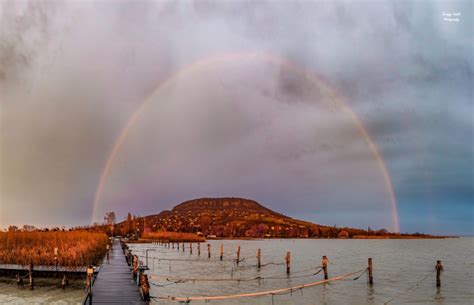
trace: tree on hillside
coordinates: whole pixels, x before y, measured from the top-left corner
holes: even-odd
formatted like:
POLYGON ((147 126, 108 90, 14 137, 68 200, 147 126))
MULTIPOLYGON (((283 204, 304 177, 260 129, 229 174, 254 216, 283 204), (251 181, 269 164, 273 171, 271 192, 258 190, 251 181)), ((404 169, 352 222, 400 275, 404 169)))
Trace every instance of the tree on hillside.
POLYGON ((130 212, 129 212, 127 216, 126 224, 125 228, 126 234, 130 234, 132 231, 132 216, 130 212))
POLYGON ((116 219, 115 212, 111 211, 112 212, 106 212, 104 219, 105 224, 110 225, 114 225, 116 221, 116 219))

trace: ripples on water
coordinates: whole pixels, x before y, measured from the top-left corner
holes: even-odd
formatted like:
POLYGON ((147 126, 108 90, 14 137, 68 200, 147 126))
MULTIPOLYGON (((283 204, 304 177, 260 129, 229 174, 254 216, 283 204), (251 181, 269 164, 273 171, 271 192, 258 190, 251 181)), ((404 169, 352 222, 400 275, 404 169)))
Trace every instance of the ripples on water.
MULTIPOLYGON (((327 255, 330 261, 329 270, 330 277, 344 274, 363 269, 367 266, 367 258, 372 257, 374 261, 374 277, 375 285, 371 288, 367 286, 365 275, 356 281, 350 279, 304 289, 289 295, 277 295, 273 297, 273 304, 326 304, 330 305, 347 304, 382 304, 411 287, 433 270, 437 259, 442 259, 445 271, 442 277, 442 288, 438 291, 435 286, 435 274, 433 273, 415 290, 394 300, 389 304, 474 304, 474 238, 461 238, 456 239, 411 240, 267 240, 245 241, 241 240, 223 241, 226 259, 235 258, 237 245, 241 245, 241 257, 252 257, 244 261, 243 266, 256 264, 255 254, 257 248, 262 248, 262 264, 269 262, 282 262, 287 251, 291 251, 292 257, 291 269, 293 273, 310 268, 315 271, 320 264, 322 255, 327 255)), ((233 262, 219 262, 218 257, 218 249, 221 241, 210 241, 212 248, 212 259, 208 261, 205 243, 201 244, 201 258, 197 257, 196 245, 191 256, 187 244, 185 253, 155 245, 130 245, 140 254, 144 248, 156 247, 158 252, 149 252, 149 257, 179 259, 186 259, 190 261, 161 261, 149 259, 150 270, 148 274, 190 278, 230 278, 233 271, 233 278, 269 277, 267 276, 286 277, 285 265, 276 266, 272 265, 262 268, 259 273, 255 268, 235 269, 233 262)), ((313 277, 245 282, 188 282, 160 287, 152 285, 151 295, 156 296, 202 296, 234 294, 270 290, 322 280, 322 274, 313 277)), ((221 304, 272 304, 272 296, 253 298, 243 298, 235 300, 213 301, 208 303, 221 304)), ((151 276, 151 282, 158 285, 171 284, 165 279, 151 276)), ((160 301, 160 304, 177 304, 172 301, 160 301)), ((297 274, 307 274, 311 272, 305 271, 297 274)))
POLYGON ((40 279, 35 279, 35 289, 30 291, 25 281, 25 288, 18 288, 15 279, 9 279, 3 278, 0 282, 0 304, 6 304, 10 305, 17 304, 32 304, 30 305, 39 304, 37 305, 55 304, 59 305, 64 304, 80 304, 84 297, 84 293, 82 281, 76 280, 72 283, 72 285, 64 290, 55 286, 51 286, 51 283, 45 283, 40 279))
MULTIPOLYGON (((137 255, 144 255, 144 249, 152 248, 157 250, 149 252, 151 296, 199 296, 222 295, 262 291, 288 287, 321 280, 323 275, 286 279, 285 265, 270 265, 262 268, 259 273, 252 265, 256 264, 255 254, 257 248, 262 248, 262 264, 270 262, 283 262, 286 251, 291 251, 292 257, 291 271, 293 275, 305 275, 318 270, 322 255, 327 255, 330 261, 329 270, 329 277, 336 276, 363 269, 367 266, 367 258, 372 257, 374 261, 374 288, 368 287, 365 275, 356 281, 350 279, 299 290, 287 295, 275 295, 272 302, 276 305, 310 304, 345 305, 382 304, 412 287, 433 270, 437 259, 442 259, 445 270, 442 276, 442 287, 438 290, 435 286, 435 274, 431 273, 417 288, 395 299, 389 304, 463 304, 474 304, 474 237, 453 239, 411 240, 339 240, 335 239, 303 240, 250 240, 210 241, 212 254, 212 258, 208 260, 206 243, 201 243, 201 257, 197 256, 196 244, 190 256, 188 243, 184 252, 149 244, 130 244, 137 255), (284 279, 243 282, 188 282, 175 284, 166 280, 166 276, 182 278, 230 278, 233 273, 233 278, 278 277, 284 279), (235 259, 237 245, 241 245, 241 257, 248 257, 237 269, 229 259, 235 259), (218 249, 221 241, 224 245, 224 262, 218 260, 218 249), (162 259, 178 259, 179 261, 157 260, 162 259)), ((26 289, 21 291, 14 285, 0 284, 0 303, 15 304, 30 304, 43 301, 43 304, 77 304, 82 299, 83 291, 39 288, 32 292, 26 289)), ((218 301, 211 301, 205 304, 272 304, 271 296, 218 301)), ((159 300, 150 304, 179 304, 175 301, 159 300)), ((194 301, 190 304, 204 304, 204 301, 194 301)))

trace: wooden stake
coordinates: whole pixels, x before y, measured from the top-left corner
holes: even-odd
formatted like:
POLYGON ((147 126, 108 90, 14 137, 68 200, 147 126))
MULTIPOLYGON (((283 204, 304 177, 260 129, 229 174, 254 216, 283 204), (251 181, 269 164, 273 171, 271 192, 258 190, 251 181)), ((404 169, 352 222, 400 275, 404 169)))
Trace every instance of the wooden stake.
POLYGON ((179 241, 177 244, 177 249, 179 252, 179 241))
POLYGON ((286 273, 289 274, 290 274, 291 257, 291 252, 287 252, 285 259, 286 263, 286 273))
POLYGON ((328 260, 326 256, 323 256, 322 259, 322 266, 324 274, 324 279, 327 280, 328 278, 328 269, 327 271, 328 260))
POLYGON ((369 285, 373 285, 373 271, 372 258, 368 258, 368 277, 369 285))
POLYGON ((223 245, 221 242, 219 250, 220 255, 220 259, 222 262, 223 258, 223 245))
POLYGON ((34 285, 33 270, 33 264, 30 264, 29 267, 29 278, 30 290, 33 290, 34 289, 34 285))
POLYGON ((189 243, 190 254, 191 256, 193 252, 192 243, 189 243))
POLYGON ((16 277, 17 279, 17 285, 23 287, 24 283, 23 285, 23 278, 21 277, 19 272, 18 272, 16 277))
POLYGON ((198 242, 198 256, 200 256, 201 252, 200 246, 200 242, 198 242))
POLYGON ((210 250, 211 246, 208 242, 207 246, 208 252, 208 258, 211 258, 211 254, 210 250))
POLYGON ((185 244, 183 241, 182 246, 182 251, 185 252, 185 244))
POLYGON ((65 288, 68 283, 67 276, 66 278, 66 273, 64 273, 63 276, 61 283, 61 284, 62 289, 66 289, 65 288))
POLYGON ((260 269, 261 267, 261 250, 259 247, 257 250, 257 268, 260 269))
POLYGON ((172 244, 172 249, 176 248, 175 247, 174 242, 170 243, 172 244))
POLYGON ((442 266, 441 260, 437 260, 436 267, 435 266, 436 272, 436 287, 441 287, 441 272, 444 271, 443 264, 442 266))
POLYGON ((241 249, 240 244, 237 249, 236 258, 236 264, 238 265, 240 261, 240 251, 241 249))

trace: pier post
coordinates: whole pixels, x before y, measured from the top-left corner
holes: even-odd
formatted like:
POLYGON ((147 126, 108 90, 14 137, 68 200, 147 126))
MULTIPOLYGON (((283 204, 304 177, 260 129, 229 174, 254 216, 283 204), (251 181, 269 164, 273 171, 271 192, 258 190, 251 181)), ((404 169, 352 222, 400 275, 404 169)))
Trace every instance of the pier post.
POLYGON ((34 264, 30 263, 28 271, 29 271, 29 280, 30 290, 33 290, 34 289, 34 285, 33 270, 33 265, 34 264))
POLYGON ((193 251, 192 242, 190 242, 189 245, 190 255, 192 255, 193 251))
POLYGON ((441 260, 437 260, 436 267, 435 265, 436 273, 436 287, 441 287, 441 272, 444 271, 443 264, 442 266, 441 260))
POLYGON ((373 271, 372 258, 368 258, 368 269, 367 267, 368 273, 368 279, 369 285, 373 285, 373 271))
POLYGON ((211 254, 210 250, 211 246, 208 242, 207 246, 208 254, 208 258, 211 258, 211 254))
POLYGON ((177 242, 177 249, 179 252, 180 247, 179 242, 177 242))
POLYGON ((322 259, 322 267, 324 274, 324 279, 327 280, 328 278, 328 268, 327 270, 328 261, 327 256, 323 256, 322 259))
POLYGON ((145 301, 150 301, 150 297, 149 290, 150 287, 147 275, 146 274, 142 274, 140 279, 141 285, 140 290, 141 288, 142 298, 145 301))
POLYGON ((286 257, 285 255, 286 267, 286 273, 289 274, 290 274, 291 257, 291 252, 287 252, 286 257))
POLYGON ((68 282, 67 277, 65 272, 63 275, 63 277, 61 283, 62 290, 63 288, 64 290, 67 284, 68 286, 68 282))
MULTIPOLYGON (((94 272, 93 266, 90 264, 89 264, 86 270, 86 274, 87 278, 86 281, 88 298, 89 302, 89 305, 92 305, 92 288, 94 272)), ((130 253, 129 250, 128 253, 130 253)))
POLYGON ((133 272, 132 270, 133 274, 133 278, 136 282, 138 280, 138 276, 139 266, 138 256, 134 255, 133 256, 133 272))
POLYGON ((182 251, 185 252, 185 244, 183 241, 182 246, 182 251))
POLYGON ((221 242, 219 250, 220 255, 220 259, 222 262, 223 258, 223 245, 221 242))
POLYGON ((175 248, 174 243, 173 241, 171 244, 172 245, 172 249, 174 249, 175 248))
POLYGON ((23 285, 23 278, 21 277, 19 272, 18 272, 16 277, 17 281, 17 285, 21 287, 23 287, 24 283, 23 285))
POLYGON ((200 242, 199 241, 197 245, 198 251, 198 256, 200 256, 201 252, 200 246, 200 242))
POLYGON ((259 247, 257 250, 257 268, 260 269, 261 267, 261 250, 259 247))
POLYGON ((237 248, 236 259, 236 264, 238 265, 240 261, 240 251, 241 249, 240 244, 237 248))

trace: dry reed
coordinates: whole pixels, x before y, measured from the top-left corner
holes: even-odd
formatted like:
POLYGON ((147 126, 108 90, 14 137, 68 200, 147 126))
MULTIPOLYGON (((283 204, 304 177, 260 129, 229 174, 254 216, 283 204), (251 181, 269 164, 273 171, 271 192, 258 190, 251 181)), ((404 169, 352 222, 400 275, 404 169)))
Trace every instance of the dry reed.
POLYGON ((51 231, 47 232, 0 232, 0 264, 15 264, 26 265, 32 263, 35 265, 55 265, 55 259, 54 248, 58 247, 57 263, 61 266, 84 266, 90 263, 97 265, 104 256, 106 252, 106 246, 108 239, 106 235, 101 233, 95 233, 84 231, 51 231))

